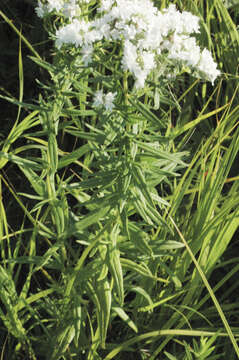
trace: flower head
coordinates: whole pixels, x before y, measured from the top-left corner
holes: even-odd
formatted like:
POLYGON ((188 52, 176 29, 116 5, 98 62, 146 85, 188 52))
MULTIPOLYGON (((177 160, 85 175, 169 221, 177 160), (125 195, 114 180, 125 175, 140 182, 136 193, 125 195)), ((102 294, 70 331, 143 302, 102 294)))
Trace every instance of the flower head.
POLYGON ((210 52, 206 49, 204 49, 201 54, 201 56, 198 65, 198 70, 202 72, 202 73, 206 78, 207 79, 213 83, 211 84, 213 84, 216 78, 220 75, 220 71, 217 69, 217 65, 214 61, 210 52))
POLYGON ((69 22, 56 31, 56 45, 59 49, 65 44, 81 48, 82 59, 86 67, 92 60, 95 43, 100 42, 100 47, 104 46, 104 42, 118 42, 122 50, 121 67, 123 71, 129 71, 135 79, 135 88, 143 88, 148 77, 154 72, 163 75, 162 69, 159 64, 164 63, 166 67, 165 76, 168 76, 167 58, 176 65, 190 67, 193 73, 213 82, 220 73, 217 66, 208 50, 201 50, 192 34, 199 32, 199 18, 187 11, 179 12, 173 3, 166 9, 159 11, 153 4, 152 0, 101 0, 95 18, 91 20, 77 17, 81 10, 74 0, 48 0, 44 6, 40 1, 36 9, 38 16, 43 17, 46 12, 57 11, 69 18, 69 22))
POLYGON ((96 91, 95 95, 94 96, 93 107, 99 107, 104 105, 104 96, 102 88, 101 90, 96 91))
POLYGON ((114 102, 113 104, 116 94, 117 93, 115 93, 110 92, 106 94, 104 98, 104 105, 106 110, 109 111, 113 111, 111 110, 115 107, 114 102))
POLYGON ((36 13, 38 17, 43 18, 48 12, 47 6, 42 4, 39 0, 38 1, 38 5, 35 9, 36 13))
POLYGON ((99 90, 95 93, 93 103, 93 107, 104 107, 106 111, 112 111, 114 107, 115 107, 114 102, 116 95, 116 93, 109 92, 106 94, 104 94, 102 89, 100 90, 99 90))
POLYGON ((77 15, 79 12, 80 14, 80 7, 76 4, 76 0, 72 0, 69 2, 64 4, 62 11, 63 11, 64 16, 71 19, 77 15))

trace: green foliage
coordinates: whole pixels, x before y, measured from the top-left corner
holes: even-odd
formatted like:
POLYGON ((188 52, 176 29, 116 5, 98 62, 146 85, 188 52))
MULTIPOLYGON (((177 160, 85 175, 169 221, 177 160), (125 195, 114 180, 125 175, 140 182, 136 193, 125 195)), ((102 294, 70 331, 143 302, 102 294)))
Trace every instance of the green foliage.
MULTIPOLYGON (((0 161, 0 287, 0 339, 3 357, 10 359, 85 359, 90 360, 129 359, 203 359, 211 360, 222 358, 235 359, 235 353, 239 356, 238 340, 238 265, 236 236, 239 223, 238 197, 239 193, 239 177, 237 165, 239 149, 237 64, 239 40, 236 24, 238 2, 208 1, 176 1, 179 8, 187 9, 204 18, 202 40, 215 54, 224 73, 215 88, 183 75, 174 83, 159 84, 160 93, 155 93, 151 83, 139 99, 128 91, 127 80, 117 73, 118 64, 109 69, 109 56, 104 64, 96 64, 91 73, 86 69, 76 70, 73 56, 63 52, 49 61, 37 53, 34 44, 12 23, 8 15, 0 11, 3 21, 20 40, 15 52, 18 71, 14 74, 19 80, 19 97, 2 88, 0 96, 4 104, 18 109, 9 131, 5 128, 1 138, 0 161), (112 89, 112 80, 109 72, 116 75, 119 93, 118 106, 109 114, 90 108, 94 93, 102 82, 107 89, 112 89), (23 44, 34 55, 31 59, 42 75, 38 85, 38 99, 27 99, 24 95, 28 88, 24 76, 23 44)), ((170 2, 162 1, 162 8, 170 2)))
POLYGON ((212 352, 215 350, 215 346, 212 344, 215 342, 217 335, 216 335, 210 338, 201 338, 199 344, 194 338, 193 341, 193 346, 191 346, 184 341, 180 344, 183 345, 185 349, 185 355, 179 356, 181 357, 176 357, 166 351, 164 353, 168 359, 173 360, 178 360, 179 358, 185 360, 201 359, 202 360, 215 360, 220 358, 223 354, 209 356, 214 353, 212 352))

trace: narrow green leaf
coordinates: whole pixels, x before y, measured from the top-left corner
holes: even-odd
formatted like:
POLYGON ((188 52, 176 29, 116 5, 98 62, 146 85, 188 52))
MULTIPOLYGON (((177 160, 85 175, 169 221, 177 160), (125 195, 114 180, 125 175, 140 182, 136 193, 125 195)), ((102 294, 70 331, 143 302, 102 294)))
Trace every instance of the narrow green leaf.
POLYGON ((139 286, 132 286, 134 287, 130 287, 130 292, 134 292, 138 294, 145 299, 149 303, 149 307, 152 307, 153 306, 153 302, 148 292, 146 292, 146 290, 139 286))
MULTIPOLYGON (((53 293, 55 290, 54 288, 50 288, 50 289, 43 290, 37 293, 32 295, 25 299, 24 298, 24 302, 20 297, 19 302, 16 307, 16 310, 19 311, 25 307, 27 303, 29 306, 30 304, 35 302, 42 298, 44 298, 53 293)), ((27 263, 26 261, 23 263, 27 263)))
POLYGON ((75 335, 75 329, 74 325, 69 324, 71 325, 69 325, 65 327, 61 324, 61 329, 60 331, 54 340, 53 345, 52 343, 53 350, 52 354, 50 356, 50 360, 57 360, 61 358, 64 354, 66 351, 68 347, 73 340, 75 335))
POLYGON ((193 128, 202 121, 211 117, 217 114, 223 110, 228 107, 229 104, 226 104, 206 114, 202 115, 188 123, 178 129, 175 129, 172 134, 172 137, 175 138, 192 128, 193 128))
POLYGON ((64 168, 65 167, 75 162, 76 161, 91 150, 90 146, 89 144, 85 144, 78 149, 74 151, 69 154, 62 157, 59 161, 58 165, 58 169, 64 168))
POLYGON ((149 107, 139 101, 135 101, 129 97, 129 101, 145 118, 145 120, 147 120, 155 124, 161 128, 165 128, 166 126, 166 124, 158 117, 152 112, 149 109, 149 107))
POLYGON ((152 249, 149 244, 149 238, 148 234, 140 229, 137 225, 132 222, 129 222, 128 226, 129 230, 129 235, 130 239, 139 250, 144 254, 151 256, 153 253, 152 249))
POLYGON ((54 133, 50 133, 48 139, 48 148, 49 164, 52 172, 55 173, 58 166, 58 147, 57 143, 56 136, 54 133))
POLYGON ((180 291, 172 295, 166 297, 154 303, 149 305, 143 306, 139 308, 138 309, 139 312, 146 312, 151 311, 155 308, 162 305, 184 293, 186 291, 182 290, 184 291, 180 291))
POLYGON ((21 341, 26 340, 26 332, 20 319, 18 315, 17 308, 18 303, 19 299, 15 287, 15 285, 9 273, 0 265, 0 301, 4 304, 6 311, 6 315, 3 315, 2 310, 0 310, 0 315, 8 331, 15 337, 21 341))
MULTIPOLYGON (((154 145, 150 145, 146 143, 141 142, 135 139, 132 141, 136 142, 137 145, 144 150, 145 150, 150 154, 157 158, 161 159, 165 159, 171 161, 171 162, 179 164, 183 166, 187 166, 187 164, 181 160, 181 157, 185 156, 189 153, 185 152, 177 153, 171 153, 164 151, 159 148, 156 148, 154 145)), ((148 153, 144 154, 147 155, 147 154, 148 153)))
POLYGON ((1 98, 15 105, 21 106, 26 109, 29 109, 39 111, 48 112, 49 110, 48 108, 36 105, 31 104, 16 100, 16 99, 9 97, 1 95, 0 94, 0 98, 1 98))
POLYGON ((154 277, 148 267, 145 264, 144 266, 136 263, 134 261, 124 258, 121 257, 121 261, 122 267, 137 273, 145 277, 150 278, 156 280, 157 280, 157 277, 154 277))
POLYGON ((103 207, 102 209, 90 212, 89 214, 84 216, 84 218, 77 223, 75 224, 76 230, 77 231, 81 231, 86 228, 93 224, 97 223, 99 220, 104 219, 104 218, 108 213, 110 209, 110 206, 106 206, 108 207, 103 207))
POLYGON ((33 161, 14 155, 10 153, 3 153, 5 152, 0 151, 0 159, 2 158, 12 162, 20 166, 29 168, 37 170, 42 170, 43 166, 33 161))
POLYGON ((57 70, 55 66, 49 63, 38 57, 29 56, 30 59, 38 65, 46 70, 50 73, 55 73, 57 70))
POLYGON ((130 318, 122 308, 118 307, 112 307, 112 309, 132 330, 136 333, 138 332, 138 329, 136 325, 130 318))
POLYGON ((98 324, 100 331, 101 344, 104 349, 105 347, 105 343, 107 332, 110 317, 111 307, 111 300, 112 302, 111 294, 111 290, 110 285, 107 279, 98 282, 97 291, 96 289, 100 305, 99 314, 99 322, 98 324))
POLYGON ((24 174, 37 194, 41 197, 44 197, 46 192, 46 186, 44 180, 40 178, 40 176, 36 174, 32 168, 23 166, 18 164, 18 165, 20 169, 24 174))
POLYGON ((115 247, 109 246, 108 250, 107 255, 108 264, 110 272, 114 280, 118 295, 120 305, 123 306, 124 298, 124 294, 123 275, 122 268, 120 258, 120 253, 115 247))

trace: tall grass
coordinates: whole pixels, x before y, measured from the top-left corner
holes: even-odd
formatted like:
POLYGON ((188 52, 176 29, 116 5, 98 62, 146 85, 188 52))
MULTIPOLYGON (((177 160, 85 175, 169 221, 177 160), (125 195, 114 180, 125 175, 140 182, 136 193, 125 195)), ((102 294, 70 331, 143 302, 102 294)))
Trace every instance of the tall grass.
MULTIPOLYGON (((14 52, 19 71, 15 75, 19 85, 18 98, 2 86, 0 96, 5 105, 18 108, 10 130, 1 136, 0 167, 0 289, 0 330, 1 358, 6 359, 82 359, 93 360, 126 359, 235 359, 239 357, 238 336, 238 271, 237 240, 239 220, 238 127, 238 69, 239 37, 237 27, 239 3, 235 1, 186 1, 174 1, 180 9, 186 9, 203 18, 202 43, 213 51, 223 73, 214 87, 182 74, 172 86, 167 86, 160 95, 160 102, 157 107, 157 96, 149 91, 139 99, 129 95, 116 116, 101 116, 87 105, 102 82, 110 88, 111 82, 106 76, 109 71, 120 77, 116 70, 107 68, 107 57, 92 77, 87 68, 76 73, 76 67, 69 55, 67 67, 62 56, 53 56, 48 62, 27 35, 15 25, 2 8, 0 14, 3 22, 18 39, 18 48, 14 52), (27 100, 24 95, 28 88, 24 76, 26 59, 23 55, 23 47, 30 52, 31 60, 38 68, 42 78, 37 80, 38 98, 27 100)), ((165 7, 171 2, 163 1, 159 5, 165 7)), ((127 79, 125 79, 123 92, 127 92, 127 79)))

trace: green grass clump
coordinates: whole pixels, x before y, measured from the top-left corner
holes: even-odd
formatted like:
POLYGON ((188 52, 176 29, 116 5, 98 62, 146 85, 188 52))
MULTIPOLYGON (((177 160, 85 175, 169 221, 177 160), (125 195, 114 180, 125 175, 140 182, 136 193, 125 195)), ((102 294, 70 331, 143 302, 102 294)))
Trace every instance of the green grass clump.
MULTIPOLYGON (((172 83, 159 83, 159 93, 154 93, 151 86, 138 98, 130 93, 131 79, 119 74, 118 69, 110 67, 109 55, 92 70, 85 68, 78 72, 73 53, 56 52, 35 15, 32 1, 27 1, 25 15, 17 2, 0 9, 3 53, 3 60, 11 61, 8 69, 0 59, 0 74, 3 78, 0 95, 2 106, 0 140, 0 338, 1 359, 85 359, 89 360, 130 359, 149 360, 239 359, 238 267, 239 175, 238 171, 239 137, 238 71, 239 35, 237 29, 239 1, 174 1, 179 9, 191 11, 202 19, 201 43, 212 51, 223 73, 214 87, 183 73, 172 83), (101 84, 110 89, 116 76, 121 92, 121 107, 111 114, 104 114, 90 107, 95 92, 101 84), (7 45, 10 40, 13 46, 10 51, 7 45)), ((163 8, 172 2, 155 2, 163 8)))

